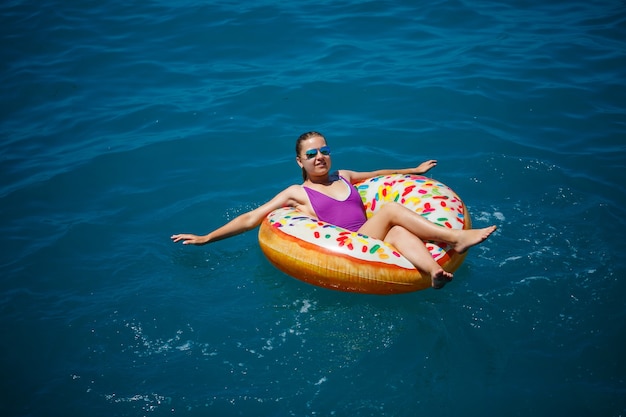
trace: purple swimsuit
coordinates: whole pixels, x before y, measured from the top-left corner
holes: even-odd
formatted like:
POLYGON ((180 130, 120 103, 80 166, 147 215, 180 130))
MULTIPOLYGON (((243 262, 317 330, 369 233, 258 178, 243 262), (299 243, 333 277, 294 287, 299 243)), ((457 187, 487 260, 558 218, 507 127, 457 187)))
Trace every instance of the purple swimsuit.
POLYGON ((309 198, 312 206, 319 220, 356 232, 367 220, 364 207, 360 196, 356 188, 349 183, 346 179, 340 176, 339 178, 350 188, 350 195, 344 200, 337 200, 322 193, 304 186, 303 187, 309 198))

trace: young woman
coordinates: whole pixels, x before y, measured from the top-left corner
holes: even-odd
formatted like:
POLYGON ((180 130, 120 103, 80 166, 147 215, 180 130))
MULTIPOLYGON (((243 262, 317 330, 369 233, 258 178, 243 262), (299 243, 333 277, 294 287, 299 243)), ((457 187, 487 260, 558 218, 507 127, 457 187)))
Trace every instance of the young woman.
POLYGON ((308 215, 362 234, 379 239, 391 244, 419 270, 430 275, 433 288, 439 289, 452 280, 453 275, 440 267, 434 260, 422 240, 433 240, 445 242, 452 245, 457 252, 461 253, 487 239, 495 230, 495 226, 479 229, 462 230, 450 229, 437 225, 398 203, 386 204, 369 219, 367 219, 362 201, 353 184, 375 176, 394 174, 423 174, 437 165, 435 160, 426 161, 414 168, 393 170, 389 169, 366 172, 342 170, 331 172, 330 150, 323 135, 317 132, 308 132, 298 138, 296 144, 296 161, 302 169, 304 182, 300 185, 293 185, 283 190, 269 201, 257 208, 243 214, 208 234, 201 236, 190 234, 176 234, 171 237, 172 241, 185 244, 202 245, 243 233, 257 227, 270 212, 281 207, 292 206, 308 215))

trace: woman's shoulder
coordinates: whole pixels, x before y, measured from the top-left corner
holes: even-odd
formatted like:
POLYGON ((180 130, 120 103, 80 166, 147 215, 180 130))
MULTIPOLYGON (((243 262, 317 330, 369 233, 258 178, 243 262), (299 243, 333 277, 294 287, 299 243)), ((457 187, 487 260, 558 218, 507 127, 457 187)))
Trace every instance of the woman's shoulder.
POLYGON ((289 186, 288 186, 282 191, 283 193, 292 194, 298 194, 302 192, 304 192, 304 184, 293 184, 289 186))
POLYGON ((336 170, 337 179, 344 178, 347 182, 352 183, 353 175, 354 171, 346 170, 338 170, 337 172, 336 170))
POLYGON ((302 185, 298 184, 293 184, 285 188, 273 197, 267 204, 270 210, 281 207, 291 206, 292 207, 296 207, 300 205, 305 204, 307 200, 306 193, 302 185))
POLYGON ((306 200, 306 193, 304 184, 293 184, 284 189, 283 191, 289 198, 297 200, 300 202, 306 200))

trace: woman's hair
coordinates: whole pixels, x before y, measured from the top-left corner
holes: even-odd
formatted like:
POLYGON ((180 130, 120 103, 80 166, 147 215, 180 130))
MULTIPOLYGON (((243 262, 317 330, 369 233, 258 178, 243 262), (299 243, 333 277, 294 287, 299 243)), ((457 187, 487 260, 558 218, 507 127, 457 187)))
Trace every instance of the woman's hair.
MULTIPOLYGON (((296 156, 300 156, 300 154, 302 150, 302 142, 308 139, 315 137, 321 137, 326 143, 326 140, 324 136, 320 133, 315 131, 312 131, 304 133, 303 134, 299 136, 296 142, 295 150, 296 152, 296 156)), ((307 179, 307 175, 306 171, 303 167, 302 170, 303 181, 307 179)))

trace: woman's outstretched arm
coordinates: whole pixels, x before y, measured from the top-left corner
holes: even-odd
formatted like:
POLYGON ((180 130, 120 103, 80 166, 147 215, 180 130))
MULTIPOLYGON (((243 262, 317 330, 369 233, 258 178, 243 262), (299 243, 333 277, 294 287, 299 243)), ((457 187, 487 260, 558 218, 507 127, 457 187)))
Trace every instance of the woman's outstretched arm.
POLYGON ((409 174, 423 174, 436 166, 438 162, 435 160, 428 160, 413 168, 393 169, 384 169, 366 172, 362 172, 345 170, 340 170, 339 172, 343 177, 347 179, 352 183, 356 183, 377 176, 383 175, 400 174, 404 175, 409 174))
POLYGON ((233 236, 238 235, 253 229, 260 225, 263 220, 270 212, 281 207, 291 206, 296 208, 305 204, 302 197, 304 192, 299 185, 293 185, 282 191, 269 201, 261 206, 257 208, 242 214, 224 225, 205 235, 185 234, 177 234, 170 236, 174 243, 181 242, 185 245, 202 245, 225 239, 233 236))

